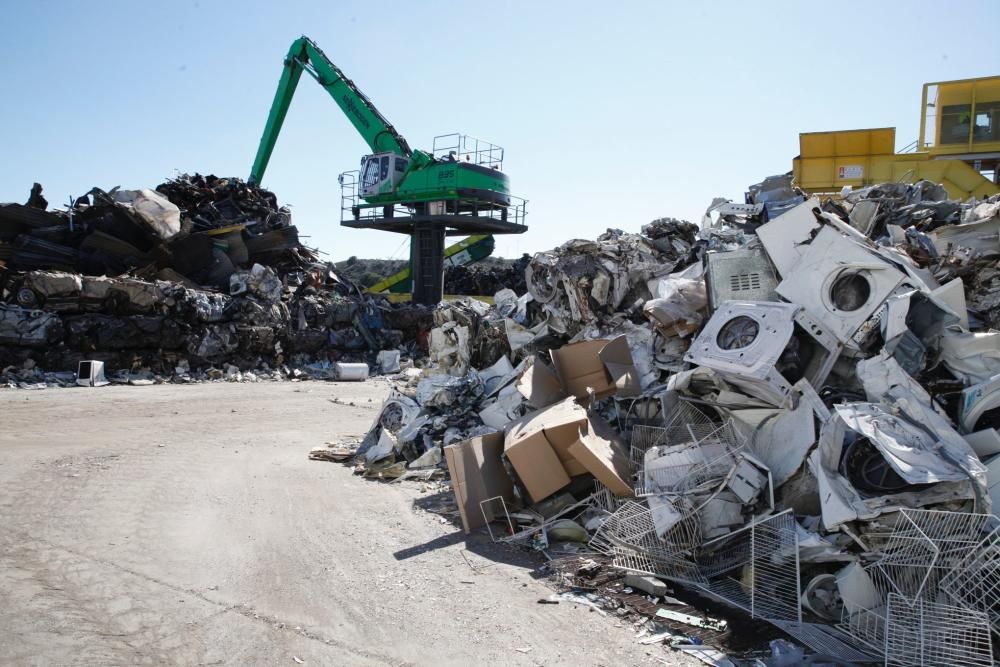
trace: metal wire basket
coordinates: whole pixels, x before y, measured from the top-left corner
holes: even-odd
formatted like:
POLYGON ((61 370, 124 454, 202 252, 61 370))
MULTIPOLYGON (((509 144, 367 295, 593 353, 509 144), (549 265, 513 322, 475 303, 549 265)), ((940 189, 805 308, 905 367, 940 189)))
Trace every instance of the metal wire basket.
MULTIPOLYGON (((886 535, 870 535, 874 542, 883 537, 882 556, 878 561, 864 568, 867 591, 863 600, 846 600, 839 628, 874 650, 887 651, 890 628, 890 596, 895 602, 897 625, 909 622, 900 606, 906 604, 912 609, 932 609, 928 605, 941 605, 942 590, 961 604, 969 604, 968 612, 987 611, 983 607, 991 597, 986 572, 982 582, 974 579, 971 569, 956 573, 959 568, 972 568, 977 553, 983 550, 984 540, 994 537, 997 520, 993 515, 925 510, 901 509, 892 531, 886 535)), ((908 630, 900 626, 892 630, 898 634, 894 650, 901 651, 898 637, 907 636, 908 630)), ((908 664, 961 664, 948 662, 914 662, 908 664)), ((900 659, 905 661, 914 657, 904 653, 900 659)))
POLYGON ((877 562, 893 591, 907 600, 930 599, 935 597, 943 579, 980 547, 984 538, 996 524, 994 515, 924 510, 903 509, 899 513, 899 518, 883 549, 884 556, 877 562))
POLYGON ((994 630, 1000 633, 1000 535, 995 528, 987 534, 976 548, 969 553, 941 578, 940 586, 953 600, 970 608, 987 614, 994 630))
POLYGON ((890 593, 887 600, 884 649, 886 665, 905 667, 919 666, 952 667, 988 667, 993 665, 990 625, 986 614, 965 608, 922 600, 912 602, 895 593, 890 593))
POLYGON ((664 493, 688 493, 725 476, 734 464, 736 455, 744 446, 745 440, 738 432, 732 419, 720 421, 714 420, 704 411, 687 402, 679 402, 671 412, 665 428, 637 426, 633 431, 630 459, 637 476, 635 495, 641 497, 664 493))
POLYGON ((744 610, 754 618, 802 622, 802 614, 799 602, 800 574, 797 533, 795 520, 790 509, 778 514, 755 522, 727 536, 706 543, 696 557, 701 573, 709 582, 700 587, 705 593, 730 605, 744 610))
POLYGON ((590 541, 591 548, 600 553, 614 557, 616 567, 665 576, 679 567, 676 563, 686 561, 688 552, 700 543, 700 529, 697 519, 683 508, 679 513, 682 517, 661 535, 658 531, 652 512, 645 502, 626 501, 605 520, 590 541))

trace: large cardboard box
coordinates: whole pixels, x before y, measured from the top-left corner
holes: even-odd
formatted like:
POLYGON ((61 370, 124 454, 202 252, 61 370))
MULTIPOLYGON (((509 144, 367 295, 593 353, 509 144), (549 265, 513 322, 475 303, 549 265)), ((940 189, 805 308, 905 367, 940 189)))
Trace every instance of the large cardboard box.
MULTIPOLYGON (((569 484, 570 474, 562 460, 571 459, 568 448, 579 439, 580 426, 587 422, 587 414, 571 397, 530 414, 512 423, 507 427, 505 437, 505 453, 518 475, 533 502, 537 502, 549 496, 569 484)), ((574 464, 572 472, 579 474, 580 466, 574 464)))
POLYGON ((555 453, 566 472, 570 477, 588 472, 569 452, 569 447, 578 440, 580 430, 586 428, 588 417, 586 411, 572 398, 567 398, 544 409, 531 413, 509 424, 506 429, 509 441, 518 441, 541 433, 549 446, 555 453))
POLYGON ((481 501, 498 496, 502 496, 507 503, 511 503, 514 499, 512 482, 505 469, 502 459, 505 438, 503 432, 496 432, 450 445, 443 448, 463 526, 466 534, 475 528, 486 524, 480 505, 481 501))
POLYGON ((504 451, 533 502, 541 501, 569 484, 571 476, 587 473, 591 473, 617 495, 632 495, 628 460, 619 444, 609 437, 610 428, 595 416, 591 416, 571 397, 560 402, 530 414, 512 423, 506 430, 504 451))
POLYGON ((512 444, 504 451, 515 469, 532 502, 537 502, 544 499, 558 491, 570 483, 569 475, 553 450, 546 442, 542 434, 512 444))
POLYGON ((581 433, 579 440, 570 446, 570 454, 613 493, 618 496, 633 496, 633 487, 629 482, 631 475, 630 463, 625 453, 615 441, 607 439, 590 432, 581 433))

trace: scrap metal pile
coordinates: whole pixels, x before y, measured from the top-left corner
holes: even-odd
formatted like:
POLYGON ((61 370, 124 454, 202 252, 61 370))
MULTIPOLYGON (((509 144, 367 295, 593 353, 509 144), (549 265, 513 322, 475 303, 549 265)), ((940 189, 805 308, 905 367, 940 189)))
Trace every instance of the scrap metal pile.
POLYGON ((505 288, 521 293, 525 292, 524 270, 531 257, 524 254, 521 258, 512 261, 504 260, 466 265, 446 266, 444 278, 444 293, 459 295, 483 295, 490 296, 505 288))
MULTIPOLYGON (((1000 538, 991 496, 1000 486, 1000 333, 991 330, 1000 316, 1000 200, 951 202, 941 187, 930 183, 882 185, 844 193, 840 200, 820 202, 769 178, 742 203, 714 201, 701 228, 671 219, 656 220, 636 234, 611 229, 595 241, 575 240, 533 258, 526 271, 527 293, 499 292, 492 308, 470 300, 442 305, 435 314, 428 369, 409 369, 357 451, 359 469, 379 477, 432 477, 447 468, 465 532, 485 528, 495 540, 534 546, 561 563, 563 558, 666 580, 686 602, 709 601, 774 626, 807 649, 839 663, 875 661, 893 665, 993 665, 992 633, 1000 630, 1000 538)), ((658 621, 687 617, 670 610, 669 596, 648 596, 658 621)), ((583 587, 570 594, 599 605, 602 596, 583 587)))
POLYGON ((275 194, 237 179, 184 174, 153 189, 105 191, 97 188, 74 200, 67 210, 50 211, 37 183, 27 204, 0 204, 0 262, 10 271, 57 270, 92 275, 120 275, 131 272, 145 279, 160 279, 228 289, 231 273, 255 263, 274 267, 280 271, 301 270, 318 261, 314 253, 301 245, 288 208, 278 206, 275 194))
POLYGON ((92 190, 66 210, 49 211, 37 183, 27 204, 0 204, 0 378, 4 385, 22 387, 74 385, 80 360, 103 361, 115 379, 137 383, 174 380, 285 378, 335 377, 339 361, 373 360, 379 350, 400 348, 408 356, 420 355, 415 339, 432 324, 430 310, 390 304, 367 296, 301 244, 287 208, 279 207, 274 194, 234 178, 184 175, 160 185, 156 190, 92 190))

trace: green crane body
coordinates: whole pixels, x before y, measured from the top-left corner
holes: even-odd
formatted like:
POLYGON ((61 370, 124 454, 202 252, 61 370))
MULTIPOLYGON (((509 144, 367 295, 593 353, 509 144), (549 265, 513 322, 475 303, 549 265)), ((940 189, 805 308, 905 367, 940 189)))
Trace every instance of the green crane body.
MULTIPOLYGON (((396 205, 424 211, 428 202, 453 202, 448 210, 459 212, 464 201, 470 198, 502 209, 511 203, 508 177, 494 167, 453 159, 439 159, 424 151, 411 149, 407 142, 344 73, 332 63, 313 41, 304 36, 294 41, 286 56, 283 69, 249 179, 251 183, 260 185, 303 70, 313 77, 330 95, 367 144, 373 155, 362 157, 360 177, 361 198, 366 202, 358 208, 387 210, 396 205)), ((391 285, 379 284, 384 290, 410 285, 410 271, 394 276, 391 285)), ((481 248, 492 247, 492 237, 481 248)))

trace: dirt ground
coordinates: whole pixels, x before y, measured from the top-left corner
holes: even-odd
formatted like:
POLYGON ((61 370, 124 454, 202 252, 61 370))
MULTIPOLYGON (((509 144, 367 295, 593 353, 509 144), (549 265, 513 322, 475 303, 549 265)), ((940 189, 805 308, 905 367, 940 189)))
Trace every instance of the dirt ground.
POLYGON ((419 483, 385 484, 361 480, 340 464, 307 460, 307 450, 328 440, 365 433, 388 386, 375 380, 364 384, 302 383, 219 384, 0 391, 0 665, 296 665, 465 665, 469 664, 556 665, 702 664, 663 648, 637 645, 631 626, 571 604, 541 605, 536 601, 552 592, 531 575, 539 563, 532 555, 493 545, 484 535, 466 538, 459 528, 419 508, 434 499, 419 483))

